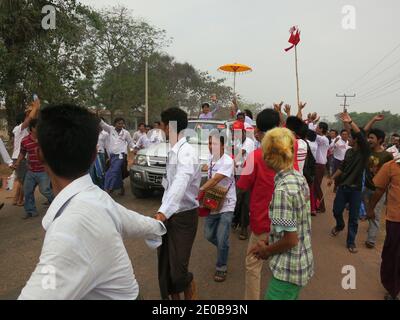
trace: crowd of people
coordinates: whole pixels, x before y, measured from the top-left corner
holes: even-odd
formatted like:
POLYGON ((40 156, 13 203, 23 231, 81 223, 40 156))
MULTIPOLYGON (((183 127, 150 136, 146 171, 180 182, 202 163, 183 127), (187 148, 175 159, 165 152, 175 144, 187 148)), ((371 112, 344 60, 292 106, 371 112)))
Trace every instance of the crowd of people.
MULTIPOLYGON (((111 126, 88 109, 72 105, 49 106, 39 111, 40 102, 37 98, 14 130, 14 151, 10 165, 18 173, 14 205, 25 205, 25 218, 37 216, 34 194, 36 185, 51 204, 42 222, 46 232, 39 263, 20 295, 20 299, 141 299, 140 291, 123 241, 124 237, 143 237, 151 248, 158 248, 158 276, 161 299, 182 299, 192 300, 197 298, 195 278, 189 270, 190 257, 198 226, 198 217, 205 217, 204 236, 217 250, 214 281, 223 282, 227 279, 231 229, 240 229, 239 239, 248 241, 245 265, 245 282, 244 299, 259 300, 261 295, 261 276, 263 260, 268 260, 272 275, 264 298, 271 300, 297 299, 302 288, 307 285, 314 273, 311 233, 312 217, 326 213, 323 179, 335 194, 333 213, 336 223, 329 234, 336 236, 345 229, 344 210, 349 211, 346 246, 350 253, 357 253, 356 240, 359 220, 368 218, 369 227, 365 242, 366 248, 374 248, 379 230, 382 210, 386 207, 386 236, 382 254, 381 281, 387 292, 385 299, 396 300, 400 290, 400 139, 396 133, 391 136, 390 144, 386 145, 385 132, 373 126, 384 118, 379 114, 361 129, 345 110, 340 116, 344 128, 330 129, 314 112, 302 117, 307 103, 299 103, 296 115, 291 115, 291 106, 280 102, 258 113, 255 120, 250 110, 240 111, 234 99, 230 114, 237 119, 228 130, 211 130, 208 140, 209 156, 207 164, 202 166, 184 132, 188 125, 188 114, 179 108, 164 109, 153 129, 142 123, 132 137, 125 127, 125 120, 117 117, 111 126), (124 192, 123 183, 129 149, 133 152, 166 140, 170 146, 163 182, 164 192, 159 210, 151 217, 145 217, 118 204, 111 196, 115 189, 124 192), (57 290, 44 290, 42 284, 42 268, 49 265, 57 269, 57 290), (202 174, 208 174, 205 183, 201 184, 202 174)), ((210 103, 202 104, 199 119, 212 119, 221 106, 214 94, 210 103)))

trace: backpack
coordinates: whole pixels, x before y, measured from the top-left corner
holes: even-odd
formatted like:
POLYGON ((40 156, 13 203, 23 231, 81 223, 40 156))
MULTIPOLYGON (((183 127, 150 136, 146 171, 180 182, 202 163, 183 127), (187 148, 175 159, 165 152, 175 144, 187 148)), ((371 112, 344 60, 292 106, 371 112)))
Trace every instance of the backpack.
POLYGON ((311 149, 307 141, 306 140, 307 146, 307 154, 303 170, 303 174, 307 181, 310 185, 314 182, 315 174, 315 169, 316 161, 311 151, 311 149))

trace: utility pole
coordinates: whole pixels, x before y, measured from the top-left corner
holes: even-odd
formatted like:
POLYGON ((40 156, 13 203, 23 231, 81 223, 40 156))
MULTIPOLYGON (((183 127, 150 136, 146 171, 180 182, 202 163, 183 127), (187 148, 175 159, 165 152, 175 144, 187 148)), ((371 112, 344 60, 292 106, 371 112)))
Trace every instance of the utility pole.
POLYGON ((146 60, 145 67, 145 120, 146 126, 148 123, 148 115, 149 117, 148 110, 148 63, 146 60))
POLYGON ((352 98, 356 97, 356 94, 350 95, 345 94, 341 95, 336 94, 336 97, 340 98, 344 98, 344 104, 343 104, 339 106, 343 106, 343 111, 346 112, 347 112, 347 107, 350 105, 346 104, 347 100, 347 98, 352 98))

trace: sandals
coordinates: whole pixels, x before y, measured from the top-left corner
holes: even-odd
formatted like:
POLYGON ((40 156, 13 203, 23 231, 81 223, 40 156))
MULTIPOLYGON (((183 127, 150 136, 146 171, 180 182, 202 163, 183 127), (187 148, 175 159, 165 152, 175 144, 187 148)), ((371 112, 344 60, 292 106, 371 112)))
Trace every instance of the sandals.
POLYGON ((335 226, 331 231, 331 235, 335 237, 342 231, 337 230, 335 226))
POLYGON ((227 272, 228 271, 221 271, 217 270, 215 273, 214 277, 214 281, 217 282, 224 282, 226 280, 227 272))
POLYGON ((358 252, 357 248, 353 245, 354 246, 349 246, 348 248, 349 252, 354 254, 358 252))
POLYGON ((368 249, 372 249, 375 248, 375 244, 371 242, 367 241, 366 240, 365 244, 368 249))

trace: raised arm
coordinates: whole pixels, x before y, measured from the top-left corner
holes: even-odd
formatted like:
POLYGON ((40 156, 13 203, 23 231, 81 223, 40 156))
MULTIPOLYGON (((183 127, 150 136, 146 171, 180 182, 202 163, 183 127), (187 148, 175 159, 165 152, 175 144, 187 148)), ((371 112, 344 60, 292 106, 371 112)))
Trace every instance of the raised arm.
POLYGON ((300 102, 298 106, 298 111, 296 116, 300 119, 303 120, 302 110, 304 109, 307 103, 306 102, 304 103, 300 102))
POLYGON ((114 127, 108 124, 102 119, 101 118, 100 125, 100 126, 102 129, 103 130, 110 134, 114 128, 114 127))
POLYGON ((22 130, 26 129, 28 127, 31 120, 37 118, 39 110, 40 110, 40 101, 41 100, 37 99, 31 104, 32 108, 28 116, 27 116, 22 124, 21 129, 22 130))
POLYGON ((380 114, 375 116, 364 126, 364 130, 367 135, 368 133, 376 122, 378 122, 384 120, 384 115, 380 114))
POLYGON ((283 126, 284 124, 284 120, 282 112, 282 107, 284 102, 282 101, 278 104, 279 103, 275 103, 273 104, 274 110, 278 112, 279 113, 280 121, 280 125, 283 126))

